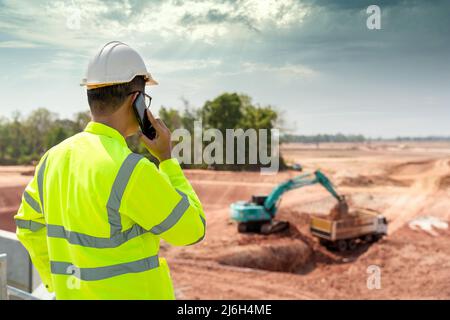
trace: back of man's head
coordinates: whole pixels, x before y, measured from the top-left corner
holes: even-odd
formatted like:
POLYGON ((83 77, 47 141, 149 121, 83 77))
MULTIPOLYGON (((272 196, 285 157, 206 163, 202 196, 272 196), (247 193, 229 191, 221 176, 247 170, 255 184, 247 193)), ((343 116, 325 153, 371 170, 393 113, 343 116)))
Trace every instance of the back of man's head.
POLYGON ((137 76, 130 82, 124 83, 90 89, 87 90, 87 96, 89 105, 91 112, 94 116, 99 115, 103 116, 112 114, 124 104, 130 93, 138 91, 144 91, 145 85, 145 78, 142 76, 137 76))

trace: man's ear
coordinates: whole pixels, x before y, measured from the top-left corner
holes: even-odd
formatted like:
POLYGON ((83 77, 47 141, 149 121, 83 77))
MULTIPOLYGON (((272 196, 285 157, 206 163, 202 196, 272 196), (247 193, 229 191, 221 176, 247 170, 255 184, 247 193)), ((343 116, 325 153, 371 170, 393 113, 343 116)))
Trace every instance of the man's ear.
POLYGON ((136 92, 132 95, 131 104, 132 105, 137 98, 140 93, 138 92, 136 92))

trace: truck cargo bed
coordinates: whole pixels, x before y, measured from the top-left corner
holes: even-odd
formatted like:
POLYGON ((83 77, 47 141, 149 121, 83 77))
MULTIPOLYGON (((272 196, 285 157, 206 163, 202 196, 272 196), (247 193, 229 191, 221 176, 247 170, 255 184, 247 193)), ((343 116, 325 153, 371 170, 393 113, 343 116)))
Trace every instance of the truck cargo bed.
POLYGON ((343 219, 337 220, 332 220, 326 217, 312 216, 310 228, 312 234, 320 238, 332 241, 343 239, 349 239, 361 237, 370 234, 374 234, 378 232, 378 216, 371 211, 362 209, 351 213, 343 219))

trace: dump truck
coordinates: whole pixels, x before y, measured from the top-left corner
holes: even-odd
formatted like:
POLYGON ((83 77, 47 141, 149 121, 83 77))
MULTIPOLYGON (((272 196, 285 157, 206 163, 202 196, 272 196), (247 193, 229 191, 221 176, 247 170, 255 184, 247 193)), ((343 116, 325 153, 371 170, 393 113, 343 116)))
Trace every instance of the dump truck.
POLYGON ((342 252, 349 250, 354 250, 360 242, 371 243, 377 241, 387 234, 387 221, 385 217, 375 211, 364 209, 358 209, 352 212, 348 212, 346 215, 340 217, 320 216, 311 216, 310 227, 310 232, 315 236, 319 238, 321 244, 329 248, 336 248, 342 252))

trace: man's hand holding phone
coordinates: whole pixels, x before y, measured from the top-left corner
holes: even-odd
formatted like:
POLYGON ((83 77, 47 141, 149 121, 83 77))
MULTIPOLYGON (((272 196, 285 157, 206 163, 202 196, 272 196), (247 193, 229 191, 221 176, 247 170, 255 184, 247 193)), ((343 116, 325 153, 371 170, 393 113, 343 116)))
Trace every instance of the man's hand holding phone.
POLYGON ((155 119, 149 109, 146 109, 148 119, 156 131, 156 137, 152 140, 147 137, 141 132, 139 132, 140 141, 144 144, 148 151, 154 156, 161 162, 170 159, 172 150, 171 135, 170 131, 161 119, 155 119))

